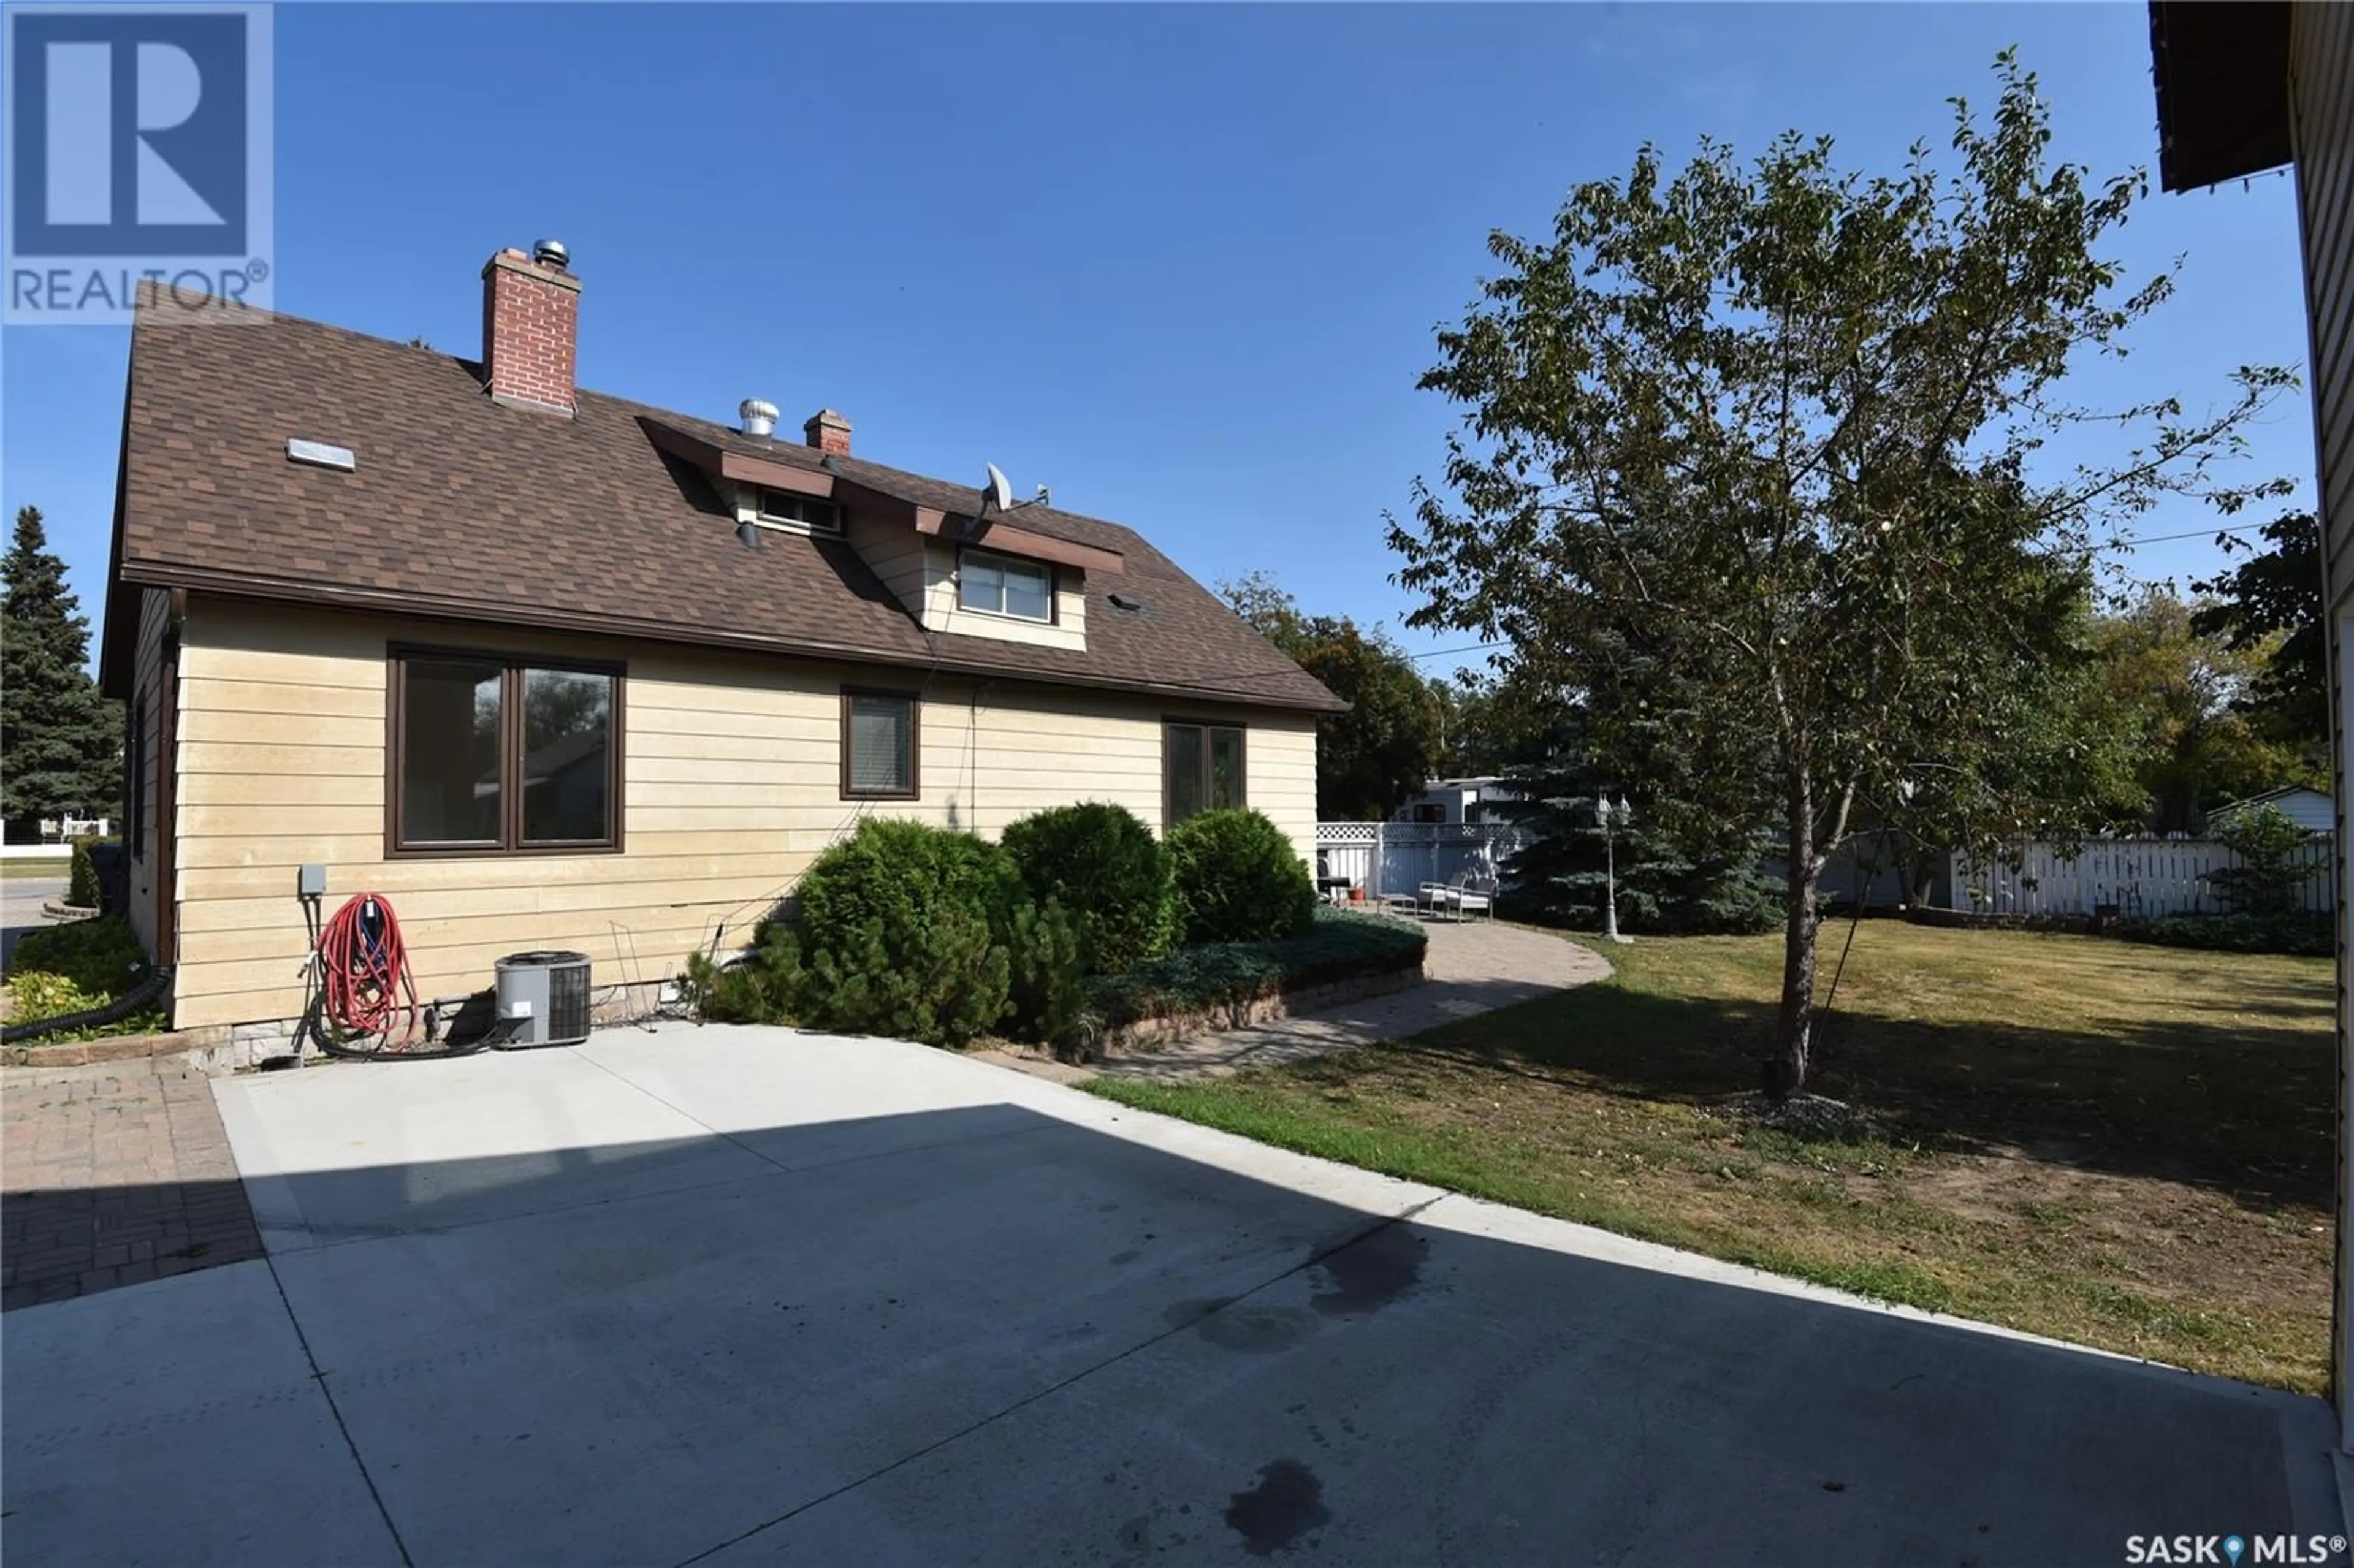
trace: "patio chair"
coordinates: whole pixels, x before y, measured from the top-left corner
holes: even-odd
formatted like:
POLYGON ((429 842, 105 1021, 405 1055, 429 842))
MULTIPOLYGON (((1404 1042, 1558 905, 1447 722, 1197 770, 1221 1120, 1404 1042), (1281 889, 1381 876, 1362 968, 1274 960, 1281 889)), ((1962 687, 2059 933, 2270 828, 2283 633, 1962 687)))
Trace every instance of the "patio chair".
POLYGON ((1491 921, 1495 918, 1495 905, 1500 889, 1497 879, 1491 874, 1469 871, 1458 879, 1450 900, 1459 917, 1468 918, 1476 913, 1491 921))
POLYGON ((1476 913, 1493 920, 1498 886, 1493 875, 1468 870, 1447 883, 1427 883, 1423 885, 1423 895, 1429 899, 1434 915, 1443 910, 1449 918, 1467 919, 1476 913))

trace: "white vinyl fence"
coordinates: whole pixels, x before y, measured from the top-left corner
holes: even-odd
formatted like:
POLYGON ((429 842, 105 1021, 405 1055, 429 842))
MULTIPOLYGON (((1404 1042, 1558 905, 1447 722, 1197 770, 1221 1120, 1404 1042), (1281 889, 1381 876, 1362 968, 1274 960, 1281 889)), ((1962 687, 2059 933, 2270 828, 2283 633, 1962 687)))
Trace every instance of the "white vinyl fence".
MULTIPOLYGON (((2019 865, 1976 864, 1956 854, 1952 866, 1951 907, 1983 913, 2033 915, 2090 915, 2102 906, 2114 906, 2126 918, 2224 911, 2205 878, 2209 873, 2241 863, 2238 857, 2219 842, 2204 840, 2137 838, 2089 841, 2073 858, 2064 858, 2051 845, 2039 842, 2022 845, 2019 865)), ((2333 910, 2333 837, 2324 834, 2309 840, 2292 859, 2304 874, 2296 893, 2297 907, 2311 913, 2333 910)))
POLYGON ((1317 876, 1345 879, 1372 901, 1389 892, 1413 893, 1424 882, 1447 882, 1467 872, 1492 874, 1531 837, 1526 828, 1508 823, 1450 824, 1339 821, 1315 824, 1317 876))

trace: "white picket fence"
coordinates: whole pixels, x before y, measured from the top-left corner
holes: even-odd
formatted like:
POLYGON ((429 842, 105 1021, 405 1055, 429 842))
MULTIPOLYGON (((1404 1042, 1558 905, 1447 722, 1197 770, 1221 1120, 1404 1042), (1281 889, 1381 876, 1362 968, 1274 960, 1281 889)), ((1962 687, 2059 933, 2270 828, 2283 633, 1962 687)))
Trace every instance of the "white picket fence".
POLYGON ((1528 829, 1509 823, 1451 824, 1338 821, 1315 824, 1317 874, 1323 878, 1344 878, 1370 900, 1378 900, 1386 892, 1412 893, 1425 882, 1447 882, 1467 872, 1494 875, 1505 859, 1529 841, 1528 829))
MULTIPOLYGON (((1950 906, 1982 913, 2033 915, 2087 915, 2111 905, 2127 918, 2179 914, 2222 912, 2224 906, 2206 880, 2208 874, 2242 863, 2222 843, 2206 840, 2137 838, 2089 841, 2073 859, 2041 842, 2021 846, 2016 869, 2006 863, 1977 864, 1957 853, 1952 866, 1950 906)), ((2304 873, 2296 892, 2298 908, 2325 914, 2334 908, 2333 838, 2319 834, 2299 849, 2291 862, 2304 873)))

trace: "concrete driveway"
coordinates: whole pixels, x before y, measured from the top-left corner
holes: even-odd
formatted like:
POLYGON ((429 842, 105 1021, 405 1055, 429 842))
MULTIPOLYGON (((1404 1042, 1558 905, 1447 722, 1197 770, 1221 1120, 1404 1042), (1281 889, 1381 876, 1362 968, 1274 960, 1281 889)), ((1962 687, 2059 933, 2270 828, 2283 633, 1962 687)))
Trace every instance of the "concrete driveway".
POLYGON ((594 1564, 1235 1563, 1270 1555, 1336 1563, 2105 1563, 2124 1561, 2129 1535, 2339 1532, 2320 1404, 1889 1310, 1112 1107, 1075 1091, 920 1047, 758 1030, 665 1028, 599 1036, 586 1048, 249 1077, 216 1086, 270 1257, 10 1314, 5 1320, 5 1550, 17 1564, 594 1564))

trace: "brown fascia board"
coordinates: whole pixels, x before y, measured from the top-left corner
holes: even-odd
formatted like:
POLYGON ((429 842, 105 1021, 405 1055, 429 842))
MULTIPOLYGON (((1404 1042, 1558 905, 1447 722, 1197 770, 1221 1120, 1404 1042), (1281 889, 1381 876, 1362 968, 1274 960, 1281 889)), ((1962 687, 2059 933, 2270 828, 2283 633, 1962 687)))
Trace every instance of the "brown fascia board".
POLYGON ((820 498, 833 498, 836 487, 835 476, 742 454, 649 418, 640 421, 654 446, 682 459, 712 477, 761 485, 820 498))
POLYGON ((1119 552, 1062 540, 1000 522, 957 517, 952 527, 939 514, 933 514, 937 521, 928 527, 919 520, 918 532, 938 535, 959 543, 978 545, 1007 553, 1067 566, 1101 575, 1124 575, 1124 558, 1119 552))
POLYGON ((502 604, 494 607, 390 592, 272 580, 197 567, 146 567, 128 569, 121 578, 125 585, 153 586, 251 602, 307 604, 456 623, 530 628, 610 637, 619 635, 663 643, 840 662, 896 670, 928 670, 997 681, 1085 690, 1132 692, 1256 709, 1320 713, 1347 712, 1351 705, 1334 696, 1321 702, 1294 702, 1212 686, 1112 679, 1083 673, 1017 669, 989 661, 935 654, 927 663, 856 646, 760 635, 700 630, 685 635, 673 623, 502 604))
POLYGON ((118 700, 129 700, 136 659, 136 639, 140 610, 139 599, 128 593, 122 576, 127 506, 128 444, 136 367, 134 355, 126 370, 126 383, 111 539, 109 567, 102 600, 103 619, 100 642, 99 686, 102 695, 118 700))
POLYGON ((2158 119, 2160 185, 2168 192, 2181 192, 2258 174, 2291 162, 2293 152, 2287 98, 2287 67, 2293 8, 2280 0, 2152 0, 2149 10, 2152 68, 2158 119))
POLYGON ((917 533, 976 544, 1101 575, 1121 575, 1125 561, 1119 552, 1054 538, 1001 522, 955 518, 938 508, 924 505, 832 473, 806 470, 748 456, 647 417, 640 421, 655 445, 714 477, 755 483, 832 500, 898 523, 912 524, 917 533))

